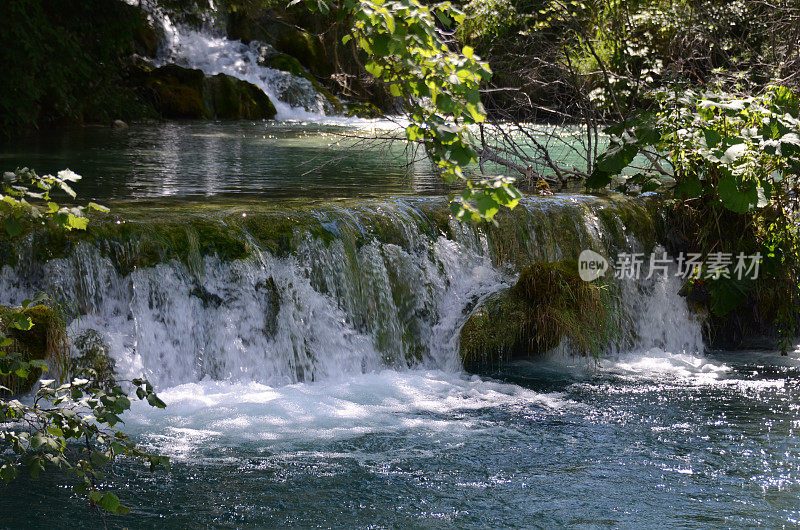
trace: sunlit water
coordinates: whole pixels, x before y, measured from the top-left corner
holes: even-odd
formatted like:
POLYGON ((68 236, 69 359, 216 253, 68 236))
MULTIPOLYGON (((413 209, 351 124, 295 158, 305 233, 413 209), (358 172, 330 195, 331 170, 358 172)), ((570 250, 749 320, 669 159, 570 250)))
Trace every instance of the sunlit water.
MULTIPOLYGON (((513 282, 514 272, 492 265, 483 240, 428 234, 412 199, 368 204, 404 229, 390 242, 366 239, 355 249, 307 240, 290 256, 261 255, 233 264, 205 258, 196 271, 174 261, 122 275, 95 249, 79 246, 68 260, 53 260, 40 270, 22 266, 0 270, 0 303, 17 303, 43 285, 66 293, 86 309, 70 329, 100 328, 125 376, 145 371, 169 407, 158 411, 136 402, 123 427, 146 448, 172 457, 173 471, 149 473, 139 463, 123 460, 114 465, 104 484, 133 509, 131 515, 107 519, 110 527, 262 527, 281 526, 366 527, 552 527, 562 525, 633 527, 800 525, 799 357, 760 352, 702 353, 699 323, 692 318, 672 281, 625 291, 624 302, 637 321, 638 340, 630 350, 593 361, 561 355, 545 361, 515 363, 492 375, 471 376, 458 369, 456 335, 474 301, 513 282), (410 310, 428 344, 420 361, 409 368, 377 347, 376 336, 391 337, 410 310), (259 290, 271 278, 279 301, 275 329, 267 337, 263 319, 275 302, 259 290), (416 305, 393 302, 393 276, 398 276, 416 305)), ((331 163, 332 124, 304 128, 266 123, 184 124, 137 125, 127 130, 92 129, 25 140, 0 150, 4 167, 21 164, 52 171, 66 166, 86 175, 82 195, 112 202, 121 198, 173 200, 247 196, 247 201, 284 202, 287 212, 297 199, 407 196, 440 192, 424 164, 409 172, 402 148, 396 158, 343 148, 331 163), (330 164, 309 172, 305 168, 315 157, 330 164)), ((0 527, 99 527, 104 522, 53 475, 0 487, 0 527)), ((562 252, 554 238, 607 243, 589 198, 565 196, 522 204, 556 223, 544 234, 528 234, 538 259, 552 259, 562 252)), ((332 232, 366 223, 365 213, 336 207, 315 212, 332 232)), ((624 239, 636 248, 632 230, 624 239)))
MULTIPOLYGON (((137 406, 126 424, 150 448, 173 456, 173 473, 149 473, 130 463, 117 464, 108 482, 133 509, 132 515, 112 520, 112 526, 227 527, 278 526, 481 526, 518 527, 568 525, 642 527, 795 525, 800 517, 800 440, 797 433, 798 361, 749 351, 742 354, 689 358, 635 354, 604 362, 598 367, 558 362, 517 366, 515 384, 437 371, 381 371, 338 381, 271 387, 258 384, 204 382, 181 385, 161 393, 170 406, 156 413, 137 406)), ((98 526, 101 522, 66 491, 50 482, 23 482, 0 499, 4 526, 98 526), (12 509, 20 500, 30 504, 30 510, 12 509)))

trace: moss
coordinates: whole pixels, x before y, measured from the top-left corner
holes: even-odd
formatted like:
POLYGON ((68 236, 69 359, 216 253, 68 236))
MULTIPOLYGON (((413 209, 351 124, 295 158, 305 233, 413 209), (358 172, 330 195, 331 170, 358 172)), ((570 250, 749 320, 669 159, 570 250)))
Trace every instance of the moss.
POLYGON ((231 229, 223 222, 202 217, 190 217, 153 223, 137 221, 130 221, 118 224, 106 223, 90 229, 87 234, 99 244, 103 253, 109 255, 120 273, 126 274, 137 267, 147 267, 172 260, 183 262, 194 273, 200 273, 200 263, 203 256, 214 255, 225 262, 248 257, 250 249, 240 233, 231 229))
POLYGON ((475 310, 461 330, 460 355, 466 370, 477 371, 495 367, 510 359, 543 355, 566 340, 573 351, 582 355, 598 353, 610 340, 614 329, 609 318, 604 286, 582 281, 578 274, 577 264, 573 261, 535 263, 522 272, 518 281, 512 288, 492 296, 475 310))
MULTIPOLYGON (((60 371, 65 367, 68 356, 68 347, 65 324, 61 313, 56 309, 42 305, 35 305, 23 309, 0 306, 0 332, 13 340, 12 345, 7 348, 5 352, 20 354, 24 360, 48 360, 53 371, 60 371), (26 331, 10 328, 10 315, 19 311, 33 322, 33 327, 26 331)), ((0 385, 10 388, 15 395, 30 391, 41 375, 41 370, 36 369, 31 371, 27 378, 21 378, 15 375, 0 378, 0 385)))
POLYGON ((261 247, 279 256, 289 255, 297 247, 296 230, 302 229, 303 225, 300 217, 292 213, 292 214, 276 216, 270 215, 250 215, 243 219, 241 225, 254 239, 261 247))
POLYGON ((150 72, 145 83, 152 90, 154 104, 164 118, 181 118, 200 119, 212 117, 211 113, 204 103, 202 94, 205 75, 200 70, 183 68, 173 64, 168 64, 150 72))
POLYGON ((207 76, 200 70, 184 68, 174 64, 168 64, 146 73, 145 86, 150 89, 152 102, 164 118, 208 119, 212 118, 231 119, 273 119, 276 113, 276 109, 266 94, 253 84, 222 74, 207 76))
POLYGON ((459 353, 464 367, 467 371, 476 372, 498 367, 502 362, 528 353, 520 350, 524 337, 524 324, 527 319, 527 305, 522 300, 510 295, 510 291, 503 291, 492 296, 482 303, 471 315, 460 331, 459 353))
POLYGON ((273 119, 277 112, 273 104, 269 98, 261 89, 254 85, 224 74, 218 74, 207 79, 204 90, 210 100, 210 107, 213 111, 215 117, 222 119, 273 119))
POLYGON ((381 118, 384 114, 382 110, 372 103, 368 102, 349 103, 347 110, 347 115, 352 117, 354 116, 364 118, 381 118))
POLYGON ((333 72, 329 61, 326 54, 321 40, 317 36, 296 28, 285 28, 278 35, 275 42, 275 48, 279 51, 296 58, 301 63, 314 75, 325 78, 330 76, 333 72))

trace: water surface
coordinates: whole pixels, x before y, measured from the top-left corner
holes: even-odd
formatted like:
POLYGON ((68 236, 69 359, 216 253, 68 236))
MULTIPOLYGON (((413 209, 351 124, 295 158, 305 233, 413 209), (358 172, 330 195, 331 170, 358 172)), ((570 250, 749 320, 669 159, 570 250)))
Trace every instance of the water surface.
POLYGON ((404 143, 387 143, 351 138, 352 135, 372 137, 393 124, 366 120, 350 122, 331 118, 325 123, 307 123, 263 121, 255 122, 155 122, 134 124, 124 129, 90 127, 49 131, 33 136, 18 138, 0 146, 0 167, 5 171, 20 167, 30 167, 42 173, 68 168, 85 177, 76 187, 80 197, 97 200, 183 198, 248 196, 262 198, 355 198, 440 193, 444 190, 436 177, 432 177, 428 162, 414 162, 415 156, 407 151, 404 143))

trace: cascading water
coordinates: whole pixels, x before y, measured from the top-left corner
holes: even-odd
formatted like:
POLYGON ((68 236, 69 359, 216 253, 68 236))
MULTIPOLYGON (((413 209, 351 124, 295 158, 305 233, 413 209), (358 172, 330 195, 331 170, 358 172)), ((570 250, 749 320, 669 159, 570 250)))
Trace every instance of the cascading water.
POLYGON ((209 75, 223 73, 251 83, 257 86, 269 96, 277 111, 277 120, 316 120, 333 112, 333 107, 326 97, 318 92, 310 81, 287 72, 261 65, 264 55, 272 51, 269 45, 255 41, 248 44, 226 38, 220 22, 208 17, 199 29, 178 23, 174 23, 168 15, 160 13, 154 16, 160 23, 166 38, 161 47, 159 55, 156 60, 156 64, 174 63, 189 68, 198 69, 209 75))
MULTIPOLYGON (((387 368, 400 369, 417 366, 459 372, 458 332, 479 300, 514 281, 510 262, 562 259, 585 247, 611 253, 642 250, 641 234, 606 215, 613 228, 599 221, 596 214, 616 207, 591 198, 527 201, 509 221, 517 233, 488 233, 441 219, 447 205, 437 200, 405 200, 357 208, 310 211, 294 218, 277 249, 273 231, 274 215, 260 216, 258 210, 196 221, 210 226, 221 222, 251 250, 246 258, 230 260, 200 250, 202 232, 191 223, 175 229, 186 239, 185 260, 173 259, 128 271, 123 265, 142 251, 135 242, 111 252, 117 238, 109 234, 106 241, 82 242, 64 257, 37 263, 21 246, 18 265, 4 267, 0 276, 1 303, 18 303, 42 289, 79 304, 71 330, 97 329, 109 343, 122 375, 132 377, 143 373, 161 387, 207 379, 257 382, 272 385, 336 379, 387 368)), ((696 353, 703 348, 698 324, 691 316, 673 283, 645 286, 632 282, 623 287, 623 311, 639 319, 630 327, 638 332, 627 347, 696 353)))

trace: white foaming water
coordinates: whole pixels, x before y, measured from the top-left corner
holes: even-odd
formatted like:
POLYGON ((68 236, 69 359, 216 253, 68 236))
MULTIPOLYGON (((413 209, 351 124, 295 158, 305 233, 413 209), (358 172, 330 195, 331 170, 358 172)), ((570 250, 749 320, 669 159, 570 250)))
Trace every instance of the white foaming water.
MULTIPOLYGON (((458 333, 473 307, 486 296, 513 283, 513 274, 492 265, 487 239, 454 222, 451 227, 454 239, 427 234, 419 225, 413 208, 381 209, 399 233, 391 236, 398 244, 375 240, 356 245, 343 236, 327 242, 303 233, 293 254, 282 257, 257 252, 247 259, 224 262, 211 256, 191 260, 192 266, 172 261, 121 275, 98 248, 82 242, 65 258, 0 270, 0 303, 19 303, 41 289, 77 303, 81 318, 69 325, 72 333, 90 328, 98 330, 107 341, 121 377, 148 376, 169 406, 166 411, 152 411, 139 404, 133 413, 144 430, 168 429, 167 436, 191 444, 232 435, 253 439, 351 436, 363 432, 409 427, 458 429, 470 427, 468 417, 439 418, 473 408, 506 406, 543 399, 533 391, 462 375, 458 354, 458 333)), ((637 378, 687 377, 702 373, 714 377, 725 369, 703 359, 700 326, 677 293, 679 285, 673 277, 649 286, 626 285, 623 300, 638 333, 632 350, 601 361, 600 370, 637 378)), ((364 220, 353 213, 338 212, 336 234, 347 230, 362 234, 364 220)))
POLYGON ((120 275, 110 260, 89 244, 79 244, 69 257, 18 269, 4 267, 0 275, 1 303, 18 304, 41 289, 76 303, 81 316, 69 326, 73 335, 90 328, 99 331, 109 345, 122 378, 144 375, 160 388, 204 380, 254 381, 277 386, 294 383, 341 379, 386 367, 406 369, 412 364, 457 370, 456 337, 467 316, 465 306, 502 287, 507 276, 491 266, 490 259, 442 237, 424 244, 420 233, 418 246, 411 248, 373 242, 353 251, 338 240, 326 245, 310 237, 295 255, 277 259, 267 253, 225 263, 213 257, 202 258, 195 271, 178 261, 137 269, 127 276, 120 275), (406 291, 404 297, 398 297, 398 289, 406 291))
MULTIPOLYGON (((627 314, 631 315, 635 332, 634 347, 608 356, 600 360, 600 369, 606 372, 633 378, 667 378, 690 380, 697 382, 717 380, 730 370, 726 365, 710 361, 705 357, 702 333, 702 322, 699 317, 691 312, 684 298, 678 295, 683 282, 671 272, 665 275, 654 275, 653 279, 641 283, 629 281, 625 283, 622 292, 627 314)), ((661 249, 654 251, 660 253, 661 249)))
POLYGON ((501 407, 540 407, 544 414, 554 412, 572 404, 559 394, 541 394, 515 385, 489 381, 460 374, 431 370, 382 371, 353 376, 344 380, 272 387, 257 383, 237 383, 206 381, 175 386, 159 394, 169 404, 166 410, 153 411, 144 404, 137 404, 126 418, 128 429, 159 433, 148 438, 156 449, 178 456, 189 456, 200 447, 217 444, 224 445, 231 440, 286 442, 302 442, 310 440, 336 440, 377 432, 401 432, 411 430, 429 433, 445 433, 449 436, 473 434, 477 430, 492 428, 469 416, 471 411, 501 407))
POLYGON ((265 44, 254 41, 248 44, 228 39, 209 19, 202 29, 193 29, 180 24, 174 24, 166 14, 155 15, 163 27, 166 39, 157 59, 157 64, 161 65, 172 62, 185 67, 201 70, 208 75, 223 73, 254 84, 267 94, 275 106, 277 113, 276 118, 283 120, 316 121, 332 111, 332 107, 325 97, 316 90, 310 81, 287 72, 259 65, 265 44))

